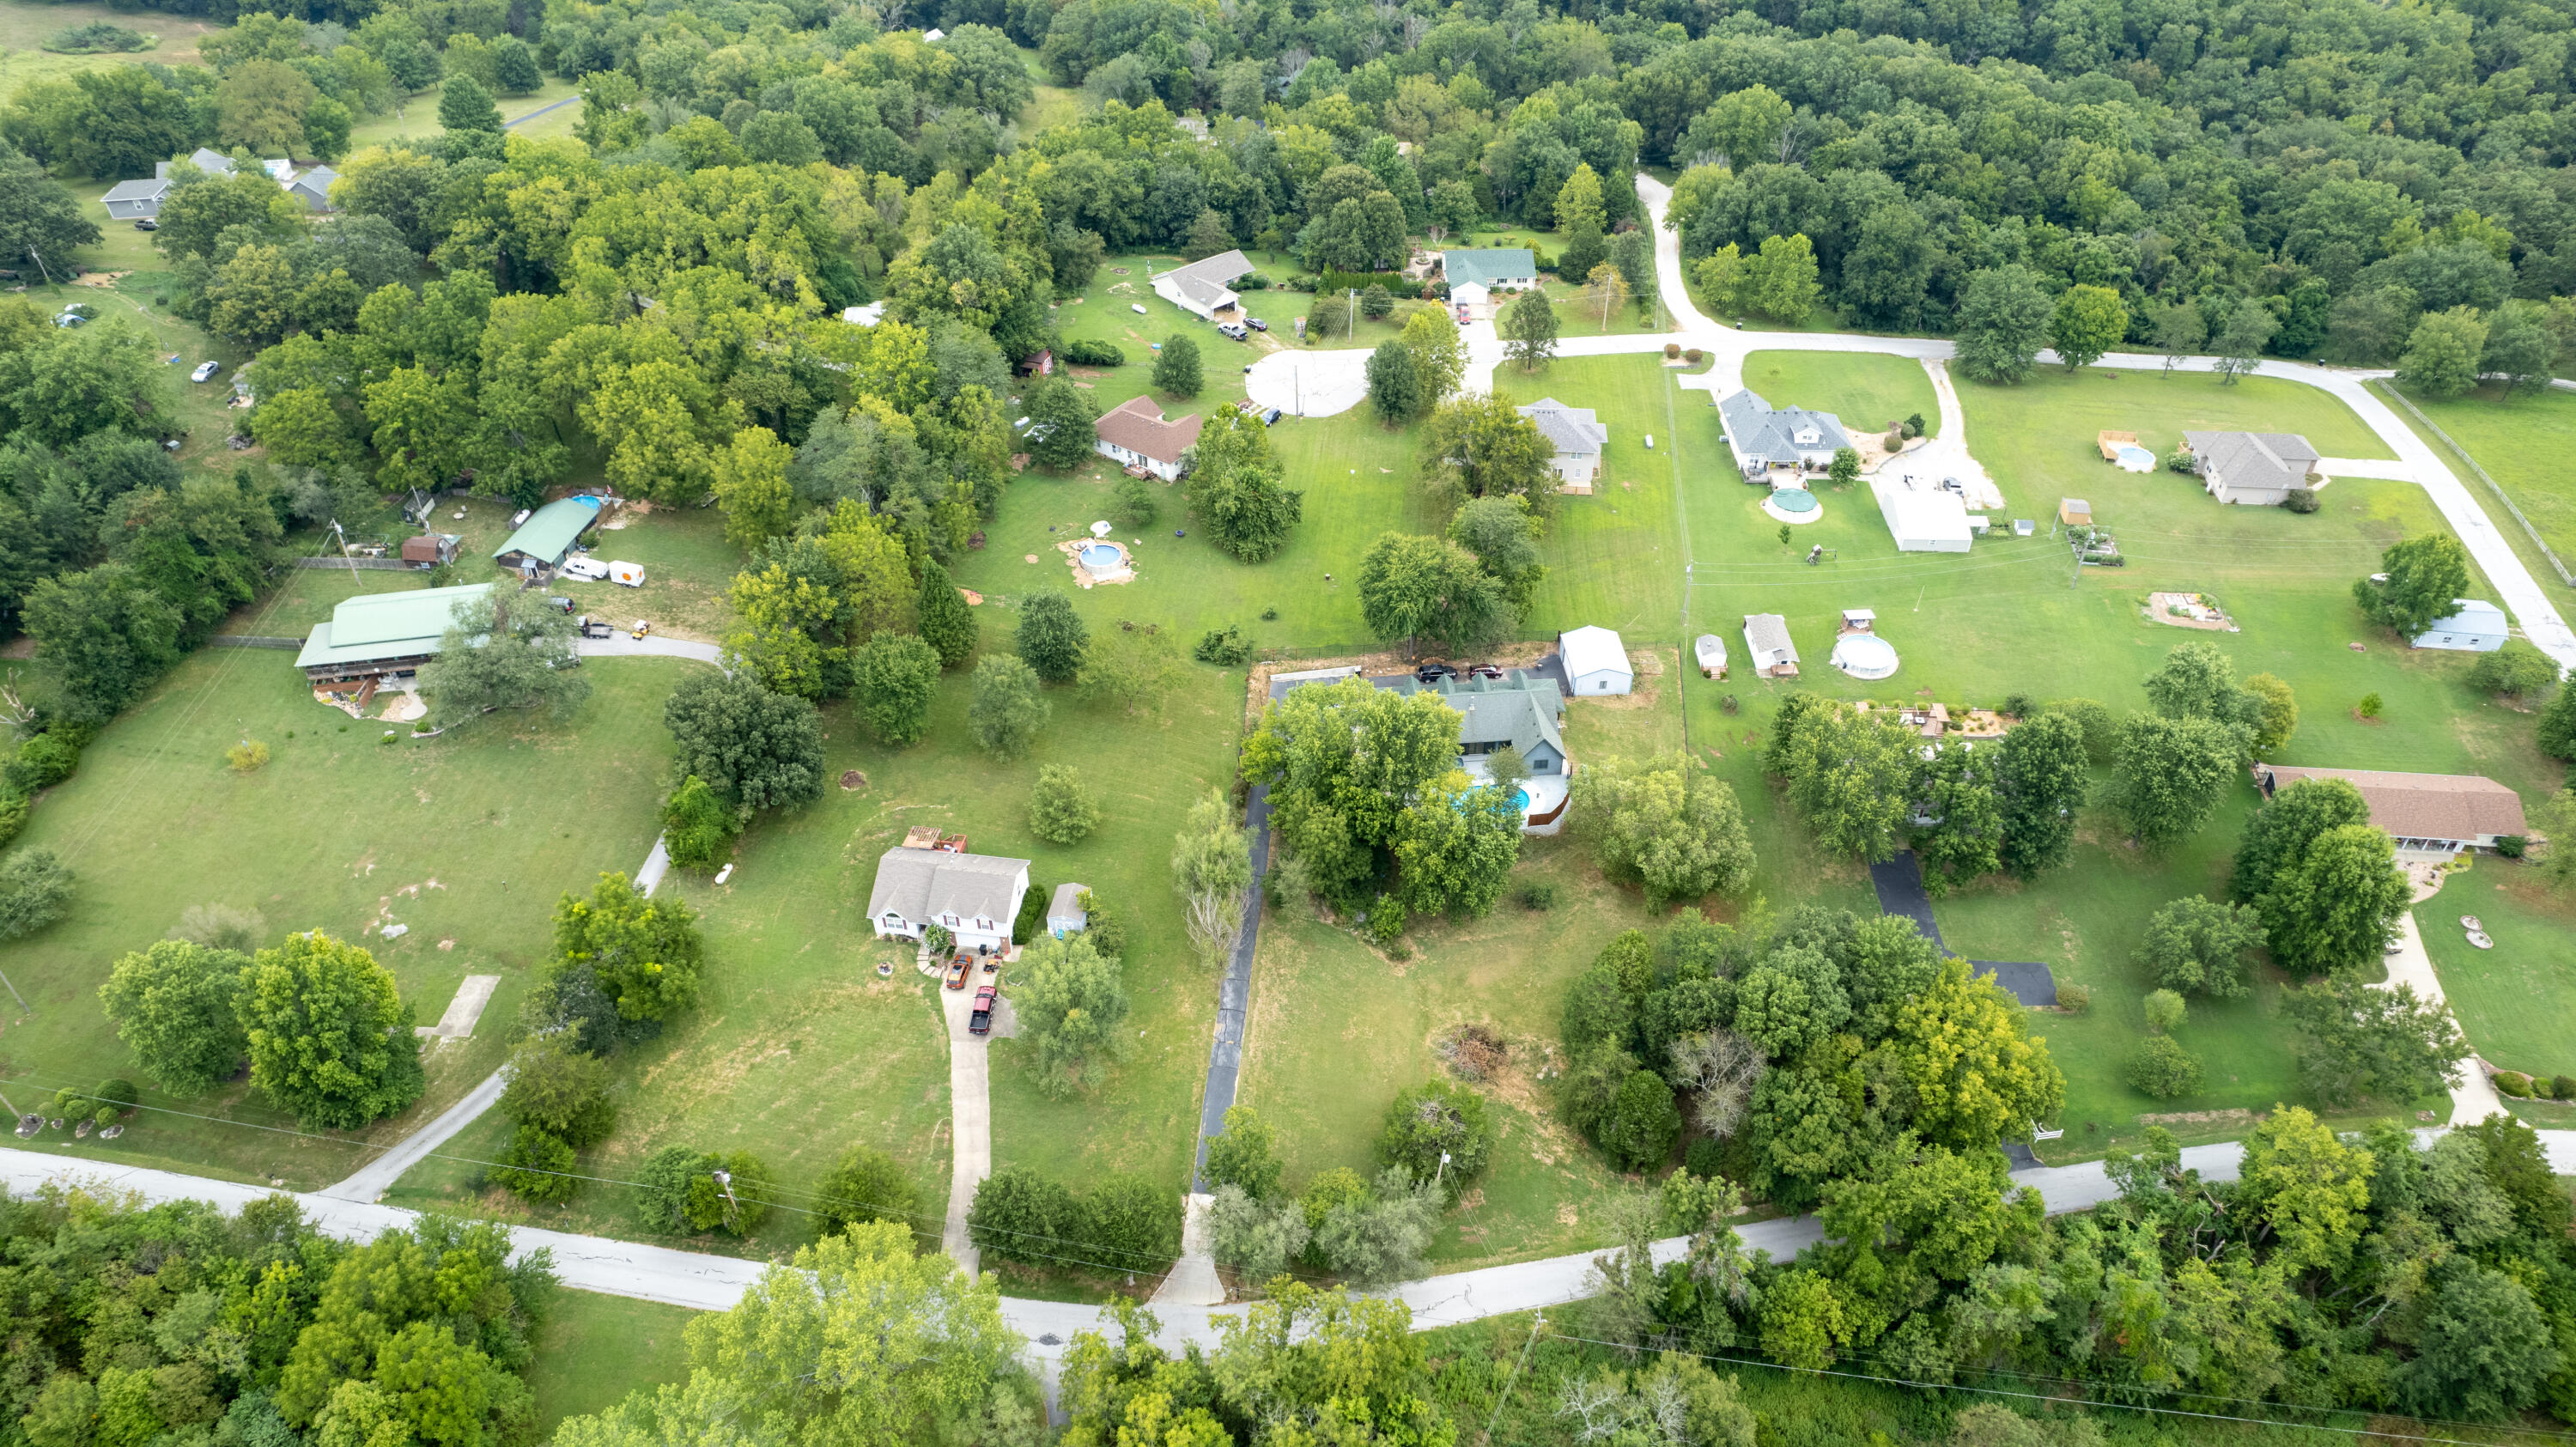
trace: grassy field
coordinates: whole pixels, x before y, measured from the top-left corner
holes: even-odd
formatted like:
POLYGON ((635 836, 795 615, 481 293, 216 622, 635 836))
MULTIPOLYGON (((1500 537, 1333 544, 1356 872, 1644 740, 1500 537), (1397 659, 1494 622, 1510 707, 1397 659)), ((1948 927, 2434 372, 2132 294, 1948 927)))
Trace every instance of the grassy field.
MULTIPOLYGON (((529 977, 549 939, 548 915, 562 890, 585 887, 602 870, 633 870, 652 844, 657 780, 669 751, 658 704, 688 665, 657 660, 601 660, 588 665, 596 691, 575 718, 555 726, 500 715, 434 740, 378 743, 381 728, 315 704, 284 653, 211 648, 192 657, 92 743, 77 775, 39 800, 22 844, 56 850, 81 880, 69 918, 9 951, 8 976, 33 1010, 0 1037, 0 1076, 11 1090, 83 1085, 134 1069, 95 1000, 110 961, 159 937, 189 904, 218 903, 260 910, 272 936, 312 927, 366 943, 395 975, 419 1020, 435 1020, 467 973, 499 973, 504 981, 474 1038, 429 1051, 430 1092, 418 1106, 366 1133, 314 1136, 293 1132, 240 1083, 197 1101, 170 1101, 147 1091, 146 1105, 205 1115, 153 1114, 121 1141, 78 1151, 240 1179, 277 1178, 306 1190, 337 1180, 363 1158, 366 1144, 399 1140, 493 1068, 529 977), (268 743, 273 762, 246 778, 228 772, 222 750, 245 736, 268 743), (389 943, 375 932, 397 920, 412 929, 389 943)), ((305 574, 257 627, 286 627, 348 591, 346 574, 305 574)))
POLYGON ((65 78, 78 72, 117 64, 152 63, 172 66, 198 63, 197 42, 202 36, 224 28, 196 17, 160 11, 140 12, 127 6, 86 3, 29 3, 15 0, 0 5, 0 103, 5 103, 20 87, 39 80, 65 78), (157 42, 145 51, 99 55, 54 54, 41 49, 46 39, 59 30, 102 21, 153 36, 157 42))
POLYGON ((1868 354, 1767 351, 1752 353, 1745 361, 1743 384, 1776 407, 1797 406, 1836 413, 1850 432, 1881 431, 1889 424, 1917 414, 1923 419, 1926 435, 1938 435, 1940 422, 1938 400, 1922 364, 1914 359, 1868 354))
POLYGON ((2509 861, 2487 857, 2447 880, 2440 892, 2416 907, 2416 919, 2450 1004, 2478 1055, 2498 1068, 2545 1075, 2576 1074, 2576 902, 2550 892, 2531 870, 2509 861), (2469 944, 2459 921, 2462 915, 2475 915, 2496 946, 2482 951, 2469 944))
MULTIPOLYGON (((1314 1174, 1344 1165, 1373 1175, 1372 1145, 1393 1093, 1444 1072, 1435 1043, 1460 1023, 1481 1023, 1510 1042, 1510 1065, 1480 1087, 1499 1105, 1500 1133, 1490 1172, 1447 1218, 1432 1255, 1447 1270, 1601 1245, 1600 1226, 1588 1213, 1618 1182, 1596 1152, 1557 1122, 1539 1071, 1563 1060, 1554 1046, 1565 987, 1620 929, 1659 927, 1635 892, 1603 881, 1584 844, 1562 837, 1526 840, 1512 882, 1555 884, 1560 903, 1542 914, 1508 901, 1481 921, 1416 921, 1410 961, 1392 962, 1344 924, 1326 924, 1300 901, 1274 901, 1261 938, 1240 1101, 1258 1110, 1281 1133, 1287 1180, 1293 1190, 1314 1174)), ((1582 762, 1645 757, 1680 746, 1676 655, 1661 653, 1662 672, 1628 699, 1574 702, 1563 730, 1569 754, 1582 762)))
POLYGON ((1559 497, 1557 515, 1541 545, 1549 568, 1523 621, 1523 633, 1536 638, 1592 623, 1620 631, 1630 642, 1675 640, 1685 553, 1678 527, 1672 389, 1659 357, 1647 356, 1560 359, 1527 373, 1507 364, 1495 369, 1495 394, 1522 405, 1548 395, 1571 406, 1593 408, 1610 432, 1601 473, 1590 496, 1559 497), (1643 438, 1650 433, 1664 439, 1658 451, 1647 451, 1643 438))
MULTIPOLYGON (((964 725, 965 675, 944 682, 927 740, 910 750, 889 750, 864 737, 842 705, 826 709, 828 771, 862 770, 866 784, 757 825, 745 838, 728 884, 677 873, 664 888, 702 912, 709 964, 702 1002, 664 1037, 621 1058, 618 1131, 588 1159, 596 1175, 624 1181, 650 1151, 677 1141, 712 1149, 753 1149, 773 1168, 788 1205, 807 1200, 818 1177, 853 1143, 885 1149, 913 1169, 921 1207, 917 1223, 935 1237, 948 1177, 947 1053, 934 982, 912 973, 908 952, 875 943, 864 916, 878 856, 912 826, 931 822, 969 835, 976 852, 1031 857, 1034 888, 1079 879, 1131 920, 1127 975, 1139 1040, 1094 1098, 1057 1102, 1039 1097, 1006 1041, 994 1048, 995 1165, 1034 1164, 1076 1182, 1115 1169, 1179 1183, 1188 1165, 1215 982, 1188 954, 1167 877, 1168 842, 1192 800, 1229 775, 1243 676, 1192 666, 1156 711, 1125 718, 1059 695, 1053 723, 1026 759, 996 764, 975 747, 964 725), (1071 762, 1101 794, 1105 824, 1072 849, 1044 845, 1026 832, 1026 799, 1041 765, 1071 762), (891 980, 877 977, 876 963, 903 960, 891 980)), ((447 1155, 408 1175, 390 1199, 574 1229, 638 1236, 626 1190, 594 1185, 564 1207, 534 1209, 481 1185, 482 1167, 507 1139, 495 1118, 460 1136, 447 1155)), ((701 1248, 774 1253, 814 1236, 813 1217, 790 1208, 775 1213, 747 1245, 698 1241, 701 1248)), ((987 648, 1007 647, 1007 619, 986 608, 987 648)))
POLYGON ((632 1391, 685 1380, 688 1368, 683 1330, 699 1313, 688 1309, 582 1291, 563 1290, 555 1294, 548 1315, 532 1342, 536 1354, 529 1381, 535 1397, 537 1439, 546 1441, 565 1417, 597 1412, 617 1403, 632 1391))
MULTIPOLYGON (((2495 480, 2560 559, 2576 569, 2576 489, 2558 462, 2570 436, 2576 436, 2576 394, 2553 389, 2528 397, 2508 396, 2500 384, 2490 384, 2462 398, 2440 401, 2404 394, 2495 480)), ((2488 511, 2500 532, 2522 551, 2536 576, 2554 581, 2555 574, 2528 546, 2528 537, 2476 476, 2437 437, 2426 439, 2488 511)), ((2393 409, 2412 426, 2416 424, 2405 405, 2393 409)))

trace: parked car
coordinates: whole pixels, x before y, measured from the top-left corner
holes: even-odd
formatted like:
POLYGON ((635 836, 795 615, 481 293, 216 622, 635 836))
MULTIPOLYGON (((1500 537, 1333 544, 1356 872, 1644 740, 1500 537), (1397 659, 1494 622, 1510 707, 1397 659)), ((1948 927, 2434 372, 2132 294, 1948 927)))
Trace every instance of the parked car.
POLYGON ((1268 328, 1267 322, 1259 318, 1247 317, 1244 324, 1253 330, 1266 332, 1268 328))
POLYGON ((972 958, 961 956, 953 961, 948 971, 945 984, 948 989, 955 990, 964 988, 972 971, 972 958))
POLYGON ((575 607, 574 600, 568 597, 553 594, 546 599, 549 604, 558 608, 563 612, 569 614, 573 612, 575 607))
POLYGON ((147 232, 157 231, 158 227, 157 219, 147 217, 139 218, 133 223, 136 230, 147 232))
POLYGON ((997 991, 993 984, 986 984, 979 987, 974 999, 970 1016, 969 1030, 971 1034, 979 1036, 989 1034, 997 991))
POLYGON ((1232 340, 1241 341, 1247 340, 1249 333, 1245 327, 1236 323, 1219 323, 1217 329, 1220 333, 1232 340))
POLYGON ((220 364, 212 359, 202 363, 191 372, 191 381, 195 383, 204 383, 209 381, 220 371, 220 364))
POLYGON ((1504 677, 1504 672, 1500 667, 1492 665, 1476 665, 1469 670, 1471 676, 1482 679, 1499 680, 1504 677))
POLYGON ((1261 420, 1266 427, 1275 425, 1284 414, 1283 410, 1274 406, 1263 410, 1261 414, 1261 420))
POLYGON ((577 626, 581 637, 588 639, 606 639, 613 636, 615 629, 607 622, 595 620, 588 615, 581 615, 577 620, 577 626))
POLYGON ((605 564, 589 558, 577 556, 567 556, 558 567, 560 574, 576 579, 596 581, 605 580, 608 576, 608 570, 605 564))
POLYGON ((1416 669, 1415 675, 1418 682, 1425 685, 1432 685, 1458 675, 1458 670, 1450 665, 1439 663, 1426 663, 1416 669))

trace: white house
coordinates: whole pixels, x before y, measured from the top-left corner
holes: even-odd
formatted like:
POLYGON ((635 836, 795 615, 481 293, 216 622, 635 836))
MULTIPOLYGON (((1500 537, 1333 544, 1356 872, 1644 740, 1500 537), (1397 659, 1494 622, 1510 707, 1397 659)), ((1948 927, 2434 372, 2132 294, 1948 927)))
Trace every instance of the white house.
POLYGON ((1883 472, 1870 481, 1886 525, 1900 552, 1931 552, 1962 553, 1970 551, 1974 532, 1961 497, 1918 478, 1888 476, 1883 472))
POLYGON ((1256 269, 1241 250, 1231 250, 1162 273, 1152 278, 1153 291, 1170 302, 1205 319, 1213 320, 1217 313, 1235 308, 1238 298, 1231 283, 1256 269))
POLYGON ((2495 604, 2479 600, 2454 599, 2456 612, 2431 624, 2425 632, 2412 640, 2412 647, 2484 652, 2500 650, 2509 635, 2509 619, 2502 609, 2495 604))
POLYGON ((918 939, 934 924, 951 931, 958 949, 979 954, 1008 952, 1013 925, 1029 886, 1029 860, 949 852, 935 848, 898 845, 882 855, 869 906, 869 917, 876 936, 918 939))
POLYGON ((2223 504, 2280 505, 2292 490, 2305 487, 2320 458, 2316 448, 2303 436, 2294 434, 2190 431, 2184 434, 2184 447, 2192 454, 2207 493, 2223 504))
POLYGON ((1773 409, 1763 398, 1747 389, 1731 394, 1719 403, 1729 445, 1744 476, 1759 480, 1775 467, 1820 473, 1829 467, 1835 452, 1851 444, 1836 414, 1793 407, 1773 409))
POLYGON ((1634 674, 1619 633, 1599 626, 1586 626, 1560 634, 1559 651, 1571 691, 1577 696, 1624 695, 1631 692, 1634 674))
POLYGON ((1081 900, 1090 887, 1081 883, 1070 882, 1058 885, 1051 896, 1046 918, 1046 926, 1050 936, 1059 939, 1087 930, 1087 911, 1082 907, 1081 900))
POLYGON ((1204 421, 1197 413, 1178 419, 1166 419, 1148 396, 1139 396, 1102 416, 1095 425, 1095 451, 1127 467, 1138 467, 1167 483, 1176 481, 1182 473, 1184 454, 1196 441, 1204 421))
POLYGON ((1783 616, 1778 614, 1744 615, 1743 634, 1747 645, 1750 664, 1756 676, 1770 678, 1798 677, 1799 658, 1783 616))
POLYGON ((1562 491, 1588 494, 1600 471, 1607 440, 1607 427, 1599 422, 1593 409, 1569 407, 1550 397, 1516 409, 1520 415, 1530 419, 1538 431, 1555 447, 1549 464, 1562 491))

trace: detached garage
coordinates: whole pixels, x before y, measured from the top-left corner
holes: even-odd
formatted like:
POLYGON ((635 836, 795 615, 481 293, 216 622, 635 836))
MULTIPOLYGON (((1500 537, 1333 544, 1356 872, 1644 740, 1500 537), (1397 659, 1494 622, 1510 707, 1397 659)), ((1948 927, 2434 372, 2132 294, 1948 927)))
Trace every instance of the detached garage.
POLYGON ((1961 498, 1945 490, 1912 487, 1910 479, 1898 480, 1881 477, 1871 483, 1885 523, 1899 552, 1969 552, 1974 534, 1961 498))
POLYGON ((1633 672, 1618 632, 1596 626, 1588 626, 1560 634, 1560 654, 1570 690, 1576 696, 1626 695, 1632 691, 1633 672))

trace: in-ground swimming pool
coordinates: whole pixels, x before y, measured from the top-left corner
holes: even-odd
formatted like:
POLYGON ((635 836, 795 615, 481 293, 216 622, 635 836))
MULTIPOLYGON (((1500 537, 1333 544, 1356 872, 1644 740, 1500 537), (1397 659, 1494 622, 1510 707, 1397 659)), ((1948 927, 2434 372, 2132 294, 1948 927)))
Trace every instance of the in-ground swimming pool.
POLYGON ((2152 472, 2156 466, 2153 452, 2135 444, 2121 445, 2116 451, 2116 463, 2125 470, 2140 473, 2152 472))
POLYGON ((1094 543, 1083 546, 1079 556, 1083 566, 1096 572, 1108 571, 1123 567, 1126 561, 1124 550, 1114 544, 1094 543))

